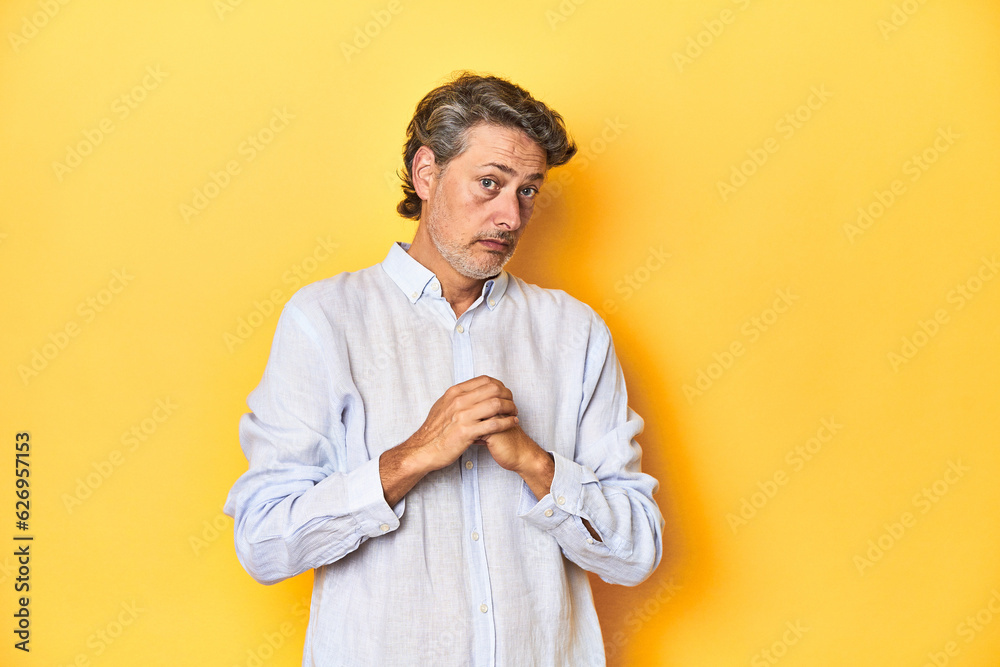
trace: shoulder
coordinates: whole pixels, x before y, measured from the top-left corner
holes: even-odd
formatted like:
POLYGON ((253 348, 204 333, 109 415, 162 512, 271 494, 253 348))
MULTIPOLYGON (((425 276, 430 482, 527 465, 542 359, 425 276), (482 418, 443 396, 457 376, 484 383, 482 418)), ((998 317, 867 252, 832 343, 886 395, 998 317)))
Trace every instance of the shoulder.
POLYGON ((296 311, 312 323, 330 322, 363 307, 366 299, 372 296, 373 291, 381 288, 382 268, 377 264, 359 270, 343 272, 305 285, 294 291, 284 306, 284 312, 296 311))
POLYGON ((380 265, 376 264, 359 270, 342 272, 335 275, 312 282, 296 290, 289 299, 288 303, 300 308, 308 308, 317 304, 321 304, 332 299, 340 299, 354 295, 361 295, 365 292, 375 287, 383 272, 380 265))
POLYGON ((561 328, 574 338, 584 337, 590 341, 610 337, 609 329, 599 314, 588 304, 574 297, 562 289, 546 288, 527 282, 509 273, 509 279, 507 291, 515 300, 522 301, 534 318, 557 319, 561 328))

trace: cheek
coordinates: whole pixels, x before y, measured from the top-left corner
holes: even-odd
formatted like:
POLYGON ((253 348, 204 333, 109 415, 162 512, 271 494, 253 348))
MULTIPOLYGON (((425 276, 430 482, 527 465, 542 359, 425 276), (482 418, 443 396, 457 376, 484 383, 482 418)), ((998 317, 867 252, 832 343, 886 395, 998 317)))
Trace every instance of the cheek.
POLYGON ((533 212, 535 200, 534 199, 521 202, 520 209, 521 213, 523 222, 527 222, 533 212))

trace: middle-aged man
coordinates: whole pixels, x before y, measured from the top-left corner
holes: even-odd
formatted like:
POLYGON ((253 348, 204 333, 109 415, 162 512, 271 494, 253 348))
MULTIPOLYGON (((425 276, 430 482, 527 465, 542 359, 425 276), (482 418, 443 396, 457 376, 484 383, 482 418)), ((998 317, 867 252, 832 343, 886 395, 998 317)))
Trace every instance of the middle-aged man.
POLYGON ((586 570, 613 584, 635 585, 647 578, 661 560, 663 520, 653 497, 658 481, 640 470, 642 419, 628 407, 625 384, 607 325, 590 307, 562 292, 529 284, 503 270, 525 228, 548 169, 565 163, 577 152, 558 114, 506 79, 464 73, 423 97, 410 124, 404 154, 402 215, 420 221, 412 243, 394 243, 382 263, 315 282, 294 294, 282 311, 262 381, 250 395, 239 433, 250 468, 233 485, 224 510, 235 519, 235 545, 241 563, 258 582, 271 583, 316 569, 303 665, 424 665, 577 666, 606 664, 600 629, 586 570))

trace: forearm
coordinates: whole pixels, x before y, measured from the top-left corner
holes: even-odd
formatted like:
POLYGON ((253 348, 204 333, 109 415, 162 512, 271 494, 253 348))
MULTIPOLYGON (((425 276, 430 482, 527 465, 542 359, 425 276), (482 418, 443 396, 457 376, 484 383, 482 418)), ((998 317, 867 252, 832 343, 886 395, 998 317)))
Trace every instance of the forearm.
POLYGON ((393 506, 401 500, 430 470, 426 458, 418 447, 414 446, 409 440, 382 453, 379 459, 379 472, 382 491, 387 504, 393 506))

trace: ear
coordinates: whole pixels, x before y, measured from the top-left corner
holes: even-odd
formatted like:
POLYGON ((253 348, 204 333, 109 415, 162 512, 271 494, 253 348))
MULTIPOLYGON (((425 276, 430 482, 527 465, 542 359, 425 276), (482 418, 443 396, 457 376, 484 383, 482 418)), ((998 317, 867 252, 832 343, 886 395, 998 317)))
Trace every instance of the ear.
POLYGON ((428 146, 424 145, 419 148, 414 156, 411 169, 411 174, 414 190, 421 200, 425 201, 429 199, 429 194, 438 173, 435 157, 433 152, 428 146))

